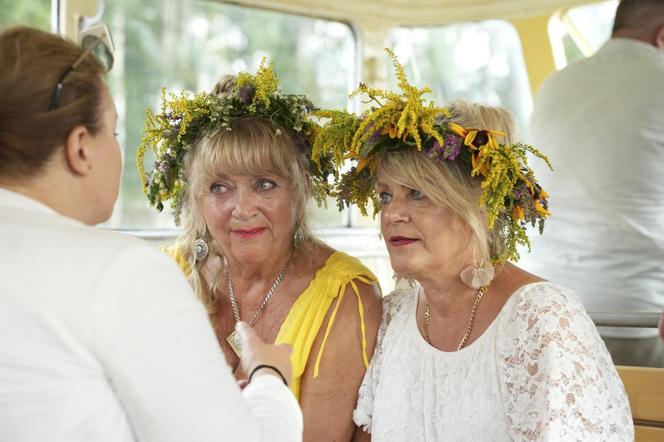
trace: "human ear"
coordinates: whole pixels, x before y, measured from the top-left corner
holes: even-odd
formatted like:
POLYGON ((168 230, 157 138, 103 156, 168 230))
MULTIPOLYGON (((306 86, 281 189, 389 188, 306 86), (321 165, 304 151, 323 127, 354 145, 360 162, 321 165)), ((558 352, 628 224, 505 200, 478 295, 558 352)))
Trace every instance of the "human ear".
POLYGON ((89 131, 83 126, 75 126, 69 133, 66 138, 64 147, 66 163, 74 174, 84 176, 88 175, 92 169, 92 160, 89 145, 91 141, 89 131))
POLYGON ((664 51, 664 26, 662 26, 656 31, 655 36, 655 46, 659 49, 663 51, 664 51))

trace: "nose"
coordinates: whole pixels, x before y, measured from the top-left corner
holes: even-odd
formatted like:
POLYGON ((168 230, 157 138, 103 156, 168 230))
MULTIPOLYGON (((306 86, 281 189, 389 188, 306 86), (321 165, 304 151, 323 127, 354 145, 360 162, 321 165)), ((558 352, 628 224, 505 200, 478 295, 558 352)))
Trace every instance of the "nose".
POLYGON ((232 216, 242 221, 248 220, 255 216, 258 210, 257 207, 257 198, 254 192, 239 185, 235 193, 235 198, 232 216))
POLYGON ((382 208, 381 213, 381 223, 387 225, 396 223, 405 222, 409 221, 410 218, 407 206, 401 198, 392 197, 394 198, 382 208))

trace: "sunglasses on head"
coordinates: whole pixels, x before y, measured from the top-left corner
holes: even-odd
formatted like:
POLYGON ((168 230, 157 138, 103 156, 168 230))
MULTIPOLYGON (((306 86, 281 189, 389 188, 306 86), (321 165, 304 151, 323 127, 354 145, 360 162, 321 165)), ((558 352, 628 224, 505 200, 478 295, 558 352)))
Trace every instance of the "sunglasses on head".
POLYGON ((114 49, 110 33, 105 25, 100 24, 80 32, 79 37, 80 44, 84 51, 72 64, 69 68, 67 68, 59 78, 57 83, 54 89, 48 111, 54 110, 58 108, 60 99, 64 85, 64 81, 69 74, 73 71, 92 53, 102 64, 107 72, 112 68, 114 59, 114 49))

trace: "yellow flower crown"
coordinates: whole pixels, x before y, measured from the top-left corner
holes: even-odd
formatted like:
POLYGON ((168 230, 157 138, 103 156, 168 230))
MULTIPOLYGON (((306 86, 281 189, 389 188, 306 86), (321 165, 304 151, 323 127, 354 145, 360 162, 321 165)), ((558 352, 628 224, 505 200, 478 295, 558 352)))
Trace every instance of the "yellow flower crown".
POLYGON ((537 225, 542 233, 545 219, 549 216, 547 195, 536 182, 533 171, 528 167, 527 154, 530 153, 544 161, 551 168, 548 158, 532 146, 524 144, 499 144, 496 137, 505 135, 496 131, 466 128, 454 122, 452 113, 448 109, 435 107, 433 103, 425 103, 421 95, 431 91, 427 88, 418 89, 408 83, 404 70, 392 52, 386 49, 395 67, 401 94, 368 87, 362 83, 350 96, 366 95, 377 106, 358 116, 345 111, 325 110, 316 113, 324 122, 318 131, 312 150, 312 160, 317 162, 319 158, 331 159, 337 171, 337 179, 330 193, 337 198, 339 208, 355 203, 365 216, 369 202, 373 202, 374 215, 381 209, 375 190, 375 163, 378 155, 406 149, 416 149, 435 162, 455 162, 468 168, 468 173, 481 181, 480 206, 485 209, 490 229, 498 229, 497 239, 501 244, 493 244, 491 260, 496 264, 509 259, 518 260, 518 245, 530 246, 526 230, 527 224, 537 225), (356 163, 346 173, 339 173, 349 158, 356 163))
POLYGON ((271 122, 278 136, 283 129, 290 132, 297 147, 310 161, 310 173, 313 185, 313 196, 320 204, 329 193, 328 175, 334 174, 329 160, 323 155, 319 155, 315 162, 311 162, 311 143, 318 127, 309 117, 316 107, 304 95, 289 95, 281 93, 278 86, 278 78, 271 64, 266 65, 264 59, 255 75, 244 72, 237 75, 231 91, 223 95, 205 92, 192 95, 188 93, 174 94, 162 89, 162 104, 160 113, 154 113, 148 108, 143 139, 137 151, 137 167, 145 193, 151 205, 161 212, 165 202, 169 201, 178 225, 183 202, 183 196, 187 185, 185 177, 184 156, 203 137, 212 131, 224 128, 230 131, 232 121, 249 116, 261 118, 271 122), (153 151, 156 159, 153 169, 147 174, 144 168, 144 157, 148 150, 153 151))

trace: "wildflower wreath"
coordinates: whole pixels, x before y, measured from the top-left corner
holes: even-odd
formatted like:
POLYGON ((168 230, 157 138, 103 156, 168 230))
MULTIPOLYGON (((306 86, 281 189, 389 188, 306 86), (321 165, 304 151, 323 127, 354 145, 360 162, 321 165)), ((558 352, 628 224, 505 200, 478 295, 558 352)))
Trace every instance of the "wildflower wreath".
POLYGON ((527 154, 531 154, 543 160, 551 168, 548 158, 532 146, 525 144, 500 144, 496 138, 505 135, 497 131, 466 128, 454 122, 453 114, 446 108, 439 108, 423 100, 422 95, 431 91, 427 88, 419 89, 409 84, 404 71, 393 53, 386 49, 394 64, 401 94, 368 87, 361 83, 351 96, 366 96, 375 107, 359 116, 346 111, 324 110, 315 113, 322 121, 313 145, 312 158, 331 160, 337 170, 336 181, 330 192, 337 199, 339 207, 356 204, 365 216, 369 202, 373 203, 373 216, 381 209, 375 190, 376 157, 387 152, 415 148, 433 161, 458 163, 467 168, 470 175, 481 181, 480 206, 486 210, 489 229, 499 230, 497 237, 501 244, 492 248, 492 260, 495 265, 509 259, 518 259, 517 245, 530 246, 526 230, 527 224, 536 225, 543 231, 545 219, 549 216, 547 194, 537 183, 533 171, 528 167, 527 154), (353 166, 342 174, 347 159, 353 160, 353 166))
POLYGON ((193 95, 186 92, 175 94, 162 89, 162 105, 159 114, 147 109, 144 136, 137 152, 137 167, 145 193, 151 205, 161 212, 165 202, 169 201, 178 225, 182 208, 184 192, 187 186, 184 167, 184 156, 203 138, 216 130, 225 129, 231 131, 231 121, 249 116, 262 118, 272 123, 276 134, 280 135, 282 130, 289 130, 299 150, 310 160, 313 195, 320 205, 331 191, 327 177, 331 175, 336 176, 330 160, 325 154, 319 154, 315 161, 311 161, 311 145, 318 128, 310 117, 315 108, 308 98, 302 95, 287 95, 280 92, 278 85, 278 78, 271 63, 266 66, 264 59, 255 75, 244 72, 237 75, 232 90, 226 95, 204 92, 193 95), (144 165, 145 153, 152 149, 156 159, 153 169, 147 174, 144 165))

